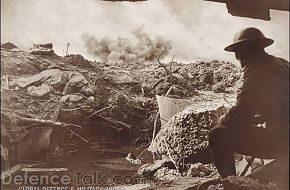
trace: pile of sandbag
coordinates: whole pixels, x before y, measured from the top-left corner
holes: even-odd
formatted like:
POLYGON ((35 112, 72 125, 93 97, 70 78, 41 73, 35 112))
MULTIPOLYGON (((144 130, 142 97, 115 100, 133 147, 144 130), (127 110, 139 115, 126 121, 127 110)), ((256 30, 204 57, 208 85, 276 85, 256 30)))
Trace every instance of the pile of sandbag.
POLYGON ((53 48, 53 44, 51 43, 46 43, 42 44, 33 44, 33 46, 29 53, 35 55, 43 55, 54 56, 57 54, 55 54, 53 49, 51 48, 53 48))

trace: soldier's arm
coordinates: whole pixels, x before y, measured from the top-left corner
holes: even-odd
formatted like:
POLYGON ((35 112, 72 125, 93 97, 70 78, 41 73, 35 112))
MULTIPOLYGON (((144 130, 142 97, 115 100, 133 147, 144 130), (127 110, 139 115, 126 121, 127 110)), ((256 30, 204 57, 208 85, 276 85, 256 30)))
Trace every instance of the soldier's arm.
POLYGON ((261 87, 260 76, 257 68, 253 66, 249 66, 244 72, 243 80, 243 84, 238 93, 236 105, 231 108, 230 109, 227 113, 222 120, 223 123, 229 125, 233 125, 236 123, 241 123, 248 119, 254 114, 257 101, 259 97, 259 87, 261 87))

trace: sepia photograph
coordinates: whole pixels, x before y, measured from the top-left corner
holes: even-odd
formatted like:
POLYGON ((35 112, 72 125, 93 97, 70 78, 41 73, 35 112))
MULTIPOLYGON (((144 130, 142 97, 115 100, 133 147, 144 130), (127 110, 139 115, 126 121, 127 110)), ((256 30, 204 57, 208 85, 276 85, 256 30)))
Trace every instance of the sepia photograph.
POLYGON ((289 190, 289 0, 1 0, 1 189, 6 190, 284 190, 289 190))

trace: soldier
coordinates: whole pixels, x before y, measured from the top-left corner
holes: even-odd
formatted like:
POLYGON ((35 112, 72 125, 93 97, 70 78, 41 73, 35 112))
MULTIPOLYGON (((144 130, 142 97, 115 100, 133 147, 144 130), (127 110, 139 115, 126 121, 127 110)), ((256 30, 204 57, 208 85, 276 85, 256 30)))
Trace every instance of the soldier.
POLYGON ((225 51, 234 52, 237 60, 239 61, 242 67, 244 76, 242 85, 238 92, 237 103, 224 115, 219 120, 217 126, 212 129, 209 136, 209 142, 212 153, 213 161, 219 173, 222 178, 236 174, 234 159, 234 152, 259 158, 265 158, 274 159, 284 154, 288 156, 289 122, 289 62, 283 59, 267 54, 263 49, 275 42, 267 37, 258 29, 251 27, 242 30, 237 33, 234 38, 233 43, 225 48, 225 51), (265 125, 257 125, 257 118, 265 125))

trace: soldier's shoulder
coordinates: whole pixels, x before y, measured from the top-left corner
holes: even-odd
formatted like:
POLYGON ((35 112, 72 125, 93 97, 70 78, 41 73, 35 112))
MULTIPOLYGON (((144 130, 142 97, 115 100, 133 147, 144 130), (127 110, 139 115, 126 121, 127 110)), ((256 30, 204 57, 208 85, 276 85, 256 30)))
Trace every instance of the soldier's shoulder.
POLYGON ((272 57, 278 61, 282 62, 289 65, 289 61, 286 60, 286 59, 274 56, 270 56, 272 57))

